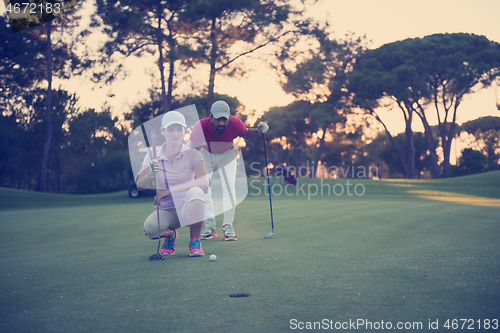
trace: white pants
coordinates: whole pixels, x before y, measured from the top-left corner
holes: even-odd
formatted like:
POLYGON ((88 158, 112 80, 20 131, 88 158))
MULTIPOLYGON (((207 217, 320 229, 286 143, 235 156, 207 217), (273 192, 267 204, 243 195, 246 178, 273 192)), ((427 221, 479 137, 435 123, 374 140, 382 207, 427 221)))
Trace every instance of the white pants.
MULTIPOLYGON (((238 146, 233 144, 233 147, 227 151, 222 153, 211 153, 203 148, 200 151, 204 159, 209 178, 212 179, 213 174, 216 170, 221 178, 224 219, 222 225, 233 225, 236 204, 235 185, 237 166, 236 161, 238 153, 238 146)), ((207 199, 206 204, 205 225, 208 229, 216 226, 212 196, 212 190, 210 186, 206 194, 207 199)))

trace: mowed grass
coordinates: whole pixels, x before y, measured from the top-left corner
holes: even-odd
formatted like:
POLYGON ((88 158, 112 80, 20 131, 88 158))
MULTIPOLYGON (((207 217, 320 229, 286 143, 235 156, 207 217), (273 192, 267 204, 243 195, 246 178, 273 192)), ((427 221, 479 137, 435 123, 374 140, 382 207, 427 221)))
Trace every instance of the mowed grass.
MULTIPOLYGON (((237 207, 235 223, 238 242, 224 242, 221 238, 203 241, 206 257, 190 258, 188 254, 188 228, 181 229, 174 256, 153 263, 147 258, 156 251, 157 242, 147 239, 142 232, 143 221, 153 211, 152 198, 129 199, 126 192, 94 196, 53 195, 0 189, 0 332, 283 332, 291 330, 291 322, 323 322, 342 323, 361 319, 373 322, 391 322, 394 328, 398 322, 422 323, 422 331, 428 331, 429 322, 439 320, 439 331, 450 332, 443 326, 447 319, 500 320, 500 171, 455 179, 379 181, 346 179, 333 180, 299 179, 299 187, 282 189, 283 182, 272 178, 275 235, 269 240, 263 237, 271 231, 268 196, 264 192, 265 178, 249 179, 249 197, 237 207), (218 261, 210 262, 208 256, 214 252, 218 261), (228 297, 232 294, 248 294, 248 297, 228 297)), ((371 331, 361 325, 359 331, 371 331)))

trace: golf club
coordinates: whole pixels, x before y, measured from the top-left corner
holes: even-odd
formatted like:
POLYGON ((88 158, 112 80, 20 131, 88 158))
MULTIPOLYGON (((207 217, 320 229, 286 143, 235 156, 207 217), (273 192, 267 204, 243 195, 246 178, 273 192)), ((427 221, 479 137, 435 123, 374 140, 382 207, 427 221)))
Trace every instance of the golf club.
POLYGON ((272 228, 272 232, 266 235, 265 238, 267 239, 271 238, 274 234, 274 230, 273 215, 272 209, 271 190, 269 178, 268 162, 267 157, 266 144, 265 133, 263 133, 264 152, 265 156, 266 170, 268 187, 269 195, 270 208, 271 220, 272 228))
MULTIPOLYGON (((149 257, 150 260, 164 260, 164 258, 162 254, 160 254, 160 248, 161 242, 160 231, 159 210, 159 201, 157 200, 158 196, 157 175, 156 170, 155 172, 155 180, 154 178, 156 191, 155 202, 157 215, 158 231, 158 242, 157 253, 149 257)), ((152 145, 152 149, 153 159, 156 159, 156 141, 155 132, 153 128, 151 131, 152 145)))

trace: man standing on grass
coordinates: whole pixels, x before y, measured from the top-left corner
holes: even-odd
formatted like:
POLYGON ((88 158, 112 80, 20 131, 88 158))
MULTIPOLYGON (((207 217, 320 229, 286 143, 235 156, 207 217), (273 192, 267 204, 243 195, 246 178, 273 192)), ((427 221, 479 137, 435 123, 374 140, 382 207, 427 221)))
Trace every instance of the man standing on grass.
MULTIPOLYGON (((246 139, 253 139, 268 131, 269 127, 266 123, 260 122, 256 128, 247 128, 241 120, 231 115, 229 106, 225 101, 219 100, 212 104, 210 116, 202 119, 196 123, 191 133, 190 140, 195 144, 203 146, 200 151, 204 159, 208 175, 211 177, 214 171, 218 171, 222 182, 224 218, 222 225, 223 235, 223 239, 227 241, 233 241, 237 240, 233 225, 235 209, 235 200, 236 161, 240 147, 233 143, 233 140, 239 137, 246 139)), ((216 229, 216 224, 214 213, 210 186, 207 195, 205 221, 205 228, 201 235, 201 239, 208 239, 217 238, 216 229)))

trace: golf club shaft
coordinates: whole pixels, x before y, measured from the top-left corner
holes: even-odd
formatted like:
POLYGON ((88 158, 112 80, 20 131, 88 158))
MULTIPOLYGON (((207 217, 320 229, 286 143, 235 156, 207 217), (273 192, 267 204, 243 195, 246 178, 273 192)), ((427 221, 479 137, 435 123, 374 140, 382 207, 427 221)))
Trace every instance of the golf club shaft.
POLYGON ((274 233, 273 213, 272 208, 271 190, 269 178, 268 162, 267 157, 266 141, 265 137, 265 133, 263 133, 263 140, 265 157, 266 169, 267 179, 269 195, 270 206, 270 210, 272 227, 272 233, 274 233))
MULTIPOLYGON (((157 198, 156 207, 157 216, 158 226, 158 236, 159 240, 158 242, 157 253, 159 253, 160 249, 161 242, 160 231, 160 225, 159 209, 158 207, 159 203, 157 198)), ((158 195, 158 191, 156 191, 156 198, 158 195)), ((156 181, 156 174, 155 176, 155 183, 156 181)))
MULTIPOLYGON (((157 177, 157 173, 155 170, 155 180, 154 178, 155 184, 155 188, 156 192, 155 201, 157 217, 158 231, 158 237, 159 241, 158 242, 157 253, 159 253, 160 249, 161 240, 160 229, 159 206, 158 194, 157 177)), ((152 149, 153 159, 156 159, 157 156, 156 151, 156 143, 155 130, 153 129, 151 130, 152 144, 152 149)))

